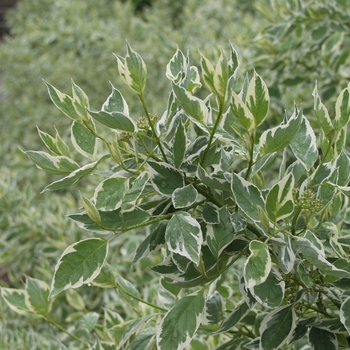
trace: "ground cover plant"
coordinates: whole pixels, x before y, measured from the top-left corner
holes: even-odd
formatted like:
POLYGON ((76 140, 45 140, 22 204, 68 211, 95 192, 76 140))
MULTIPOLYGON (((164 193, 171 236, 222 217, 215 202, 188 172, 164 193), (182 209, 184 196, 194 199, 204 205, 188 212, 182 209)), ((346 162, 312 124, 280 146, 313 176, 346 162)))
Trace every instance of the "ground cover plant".
POLYGON ((350 160, 346 149, 347 125, 350 120, 350 86, 345 86, 338 96, 333 110, 328 110, 322 102, 316 84, 313 89, 314 115, 318 125, 313 128, 300 106, 292 106, 275 126, 268 125, 270 96, 263 79, 256 71, 240 80, 238 55, 232 44, 222 51, 215 64, 202 55, 198 66, 192 65, 189 58, 178 48, 165 69, 170 87, 170 95, 163 114, 154 116, 145 101, 147 70, 144 59, 127 44, 126 56, 115 55, 120 76, 136 95, 144 111, 143 116, 134 119, 121 92, 112 85, 110 94, 100 109, 92 106, 82 88, 72 82, 72 94, 65 94, 46 81, 49 96, 56 107, 71 120, 71 145, 64 142, 58 133, 39 130, 39 136, 49 151, 26 151, 27 156, 40 168, 60 177, 44 188, 44 192, 76 187, 80 188, 82 211, 68 216, 86 231, 86 237, 68 246, 58 260, 50 287, 38 278, 27 277, 25 288, 2 288, 2 297, 13 310, 27 316, 38 316, 55 325, 61 332, 62 349, 245 349, 325 349, 348 348, 350 324, 348 204, 350 160), (78 311, 75 318, 60 314, 56 311, 63 302, 62 294, 78 311), (92 191, 80 181, 87 176, 96 178, 96 188, 92 191), (106 304, 101 308, 94 306, 94 298, 99 293, 106 304), (129 256, 130 264, 117 265, 122 255, 129 256), (92 291, 83 297, 78 294, 82 290, 92 291), (71 149, 80 154, 76 161, 71 149))

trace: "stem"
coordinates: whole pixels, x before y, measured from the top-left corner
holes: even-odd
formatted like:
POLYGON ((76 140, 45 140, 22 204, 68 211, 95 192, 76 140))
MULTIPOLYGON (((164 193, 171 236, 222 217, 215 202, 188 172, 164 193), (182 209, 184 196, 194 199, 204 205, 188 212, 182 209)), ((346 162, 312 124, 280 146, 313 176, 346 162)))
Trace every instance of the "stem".
POLYGON ((118 284, 117 287, 119 289, 124 293, 131 297, 132 298, 142 303, 159 310, 162 311, 166 312, 170 311, 166 309, 153 304, 142 299, 130 293, 124 289, 118 284))
POLYGON ((245 180, 248 180, 249 177, 251 172, 252 167, 254 162, 253 161, 254 141, 255 138, 253 134, 248 136, 250 136, 251 143, 249 153, 249 162, 247 171, 245 175, 245 180))
POLYGON ((55 321, 49 316, 47 316, 45 317, 48 322, 60 330, 68 335, 75 340, 84 345, 87 347, 88 347, 88 344, 84 341, 78 337, 71 333, 66 329, 55 321))
POLYGON ((212 131, 209 138, 208 144, 204 152, 203 157, 201 163, 204 164, 206 158, 213 141, 214 136, 218 128, 222 118, 223 114, 223 102, 220 101, 219 111, 218 116, 216 120, 212 131))
POLYGON ((144 110, 153 134, 156 140, 156 142, 162 154, 164 161, 168 163, 168 161, 165 153, 159 138, 157 134, 153 124, 151 120, 150 115, 149 113, 142 93, 139 93, 138 95, 142 104, 144 110))

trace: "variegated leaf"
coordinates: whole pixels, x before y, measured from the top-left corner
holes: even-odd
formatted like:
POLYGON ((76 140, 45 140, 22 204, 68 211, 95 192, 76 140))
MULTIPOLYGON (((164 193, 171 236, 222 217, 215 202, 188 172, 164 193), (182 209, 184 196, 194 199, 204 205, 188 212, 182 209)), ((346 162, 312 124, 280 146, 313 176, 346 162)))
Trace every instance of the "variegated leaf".
POLYGON ((98 209, 104 211, 110 211, 118 209, 121 207, 124 194, 129 188, 129 178, 113 175, 113 176, 103 181, 96 187, 94 195, 94 200, 98 209))
POLYGON ((271 270, 272 265, 268 245, 264 242, 254 240, 249 243, 249 249, 251 253, 246 261, 244 265, 244 279, 246 288, 251 288, 265 282, 271 270))
POLYGON ((184 110, 188 115, 191 118, 201 123, 206 123, 209 118, 209 111, 204 101, 194 96, 184 88, 178 85, 173 84, 173 90, 179 103, 184 110))
POLYGON ((183 350, 189 345, 201 322, 205 308, 205 298, 203 292, 198 293, 200 294, 187 296, 179 300, 174 306, 163 318, 158 328, 156 336, 157 338, 157 345, 159 350, 183 350))
POLYGON ((265 83, 262 79, 259 74, 258 75, 254 70, 254 74, 252 78, 249 83, 248 89, 246 94, 246 98, 245 102, 251 113, 253 115, 255 127, 257 127, 262 124, 266 117, 269 109, 269 105, 270 101, 269 94, 267 87, 265 83))
POLYGON ((214 256, 218 258, 223 250, 233 241, 234 237, 234 231, 233 226, 230 219, 230 213, 226 207, 222 207, 224 208, 219 209, 219 223, 215 224, 208 224, 207 227, 206 241, 209 248, 214 256))
POLYGON ((338 131, 348 124, 350 120, 350 85, 349 83, 348 87, 342 90, 337 99, 335 107, 335 113, 334 128, 338 131))
POLYGON ((274 223, 278 221, 286 218, 292 214, 294 210, 294 203, 292 191, 294 187, 294 176, 290 173, 281 180, 270 189, 266 198, 266 211, 270 220, 274 223))
POLYGON ((177 49, 177 51, 176 52, 167 65, 166 72, 166 74, 167 78, 176 84, 178 84, 184 79, 186 71, 187 71, 187 60, 181 50, 177 49))
POLYGON ((292 151, 299 161, 300 160, 307 170, 309 171, 314 164, 318 158, 318 152, 315 134, 308 120, 303 115, 299 130, 290 144, 292 151))
MULTIPOLYGON (((94 159, 96 154, 97 148, 97 140, 95 136, 84 126, 78 122, 74 121, 71 128, 71 137, 72 143, 76 150, 84 156, 91 159, 94 159)), ((92 120, 91 123, 94 127, 92 120)))
POLYGON ((177 169, 166 163, 162 162, 148 161, 150 177, 153 186, 157 192, 166 196, 170 197, 175 189, 184 187, 184 180, 181 174, 177 169))
POLYGON ((296 317, 293 304, 285 306, 275 309, 266 315, 261 324, 259 330, 261 336, 260 339, 260 349, 267 350, 273 350, 281 348, 289 339, 293 332, 295 327, 296 317))
POLYGON ((102 238, 90 238, 75 243, 68 247, 63 253, 56 265, 51 287, 50 296, 51 298, 57 295, 61 292, 69 288, 77 288, 85 284, 91 283, 94 278, 98 276, 104 263, 108 253, 109 245, 108 241, 102 238))
POLYGON ((197 190, 193 187, 194 186, 190 184, 181 188, 175 189, 172 195, 172 202, 175 209, 184 208, 191 206, 196 201, 198 194, 197 190))
POLYGON ((44 282, 37 279, 26 276, 26 285, 25 289, 29 298, 27 300, 30 306, 30 307, 35 313, 39 315, 47 316, 51 313, 52 300, 49 300, 49 296, 50 290, 49 286, 44 282))
POLYGON ((350 297, 347 297, 343 302, 340 309, 340 320, 345 327, 347 331, 349 334, 350 336, 350 297))
POLYGON ((102 106, 102 111, 109 113, 118 112, 122 113, 124 115, 129 117, 129 110, 128 105, 126 101, 119 90, 117 89, 112 85, 112 92, 102 106))
POLYGON ((38 132, 41 139, 45 145, 50 151, 56 155, 61 156, 65 156, 69 158, 70 158, 70 154, 69 149, 67 145, 60 136, 56 128, 56 137, 52 137, 52 136, 42 131, 37 127, 38 132))
POLYGON ((288 122, 276 127, 267 130, 263 132, 259 140, 259 150, 261 155, 263 156, 267 154, 275 152, 284 148, 291 143, 296 134, 299 130, 302 118, 302 111, 295 108, 294 112, 292 116, 288 121, 288 122))
POLYGON ((255 126, 255 122, 253 114, 251 112, 247 106, 241 99, 234 91, 232 91, 231 110, 233 114, 234 118, 234 120, 237 120, 249 133, 253 130, 255 126))
POLYGON ((201 228, 199 224, 191 215, 186 212, 178 211, 173 216, 169 221, 166 229, 165 236, 166 243, 168 248, 171 252, 179 254, 187 258, 197 264, 199 263, 201 246, 203 242, 203 237, 201 228))
POLYGON ((258 207, 264 208, 265 206, 264 200, 262 195, 259 189, 253 184, 247 181, 238 174, 232 173, 232 179, 231 188, 236 202, 239 207, 244 213, 246 216, 255 221, 260 221, 260 219, 258 207))
POLYGON ((333 128, 333 125, 327 109, 323 103, 322 102, 317 89, 317 83, 316 81, 315 87, 313 91, 314 103, 314 111, 316 115, 317 120, 322 129, 326 136, 327 135, 328 135, 333 128))
POLYGON ((335 333, 322 329, 314 327, 311 327, 310 331, 309 332, 309 342, 313 350, 320 350, 324 349, 331 350, 338 350, 339 348, 337 337, 335 333))
POLYGON ((11 309, 17 313, 22 315, 27 316, 33 312, 33 311, 28 301, 28 294, 26 290, 20 289, 15 289, 2 287, 1 290, 1 294, 6 303, 11 309))

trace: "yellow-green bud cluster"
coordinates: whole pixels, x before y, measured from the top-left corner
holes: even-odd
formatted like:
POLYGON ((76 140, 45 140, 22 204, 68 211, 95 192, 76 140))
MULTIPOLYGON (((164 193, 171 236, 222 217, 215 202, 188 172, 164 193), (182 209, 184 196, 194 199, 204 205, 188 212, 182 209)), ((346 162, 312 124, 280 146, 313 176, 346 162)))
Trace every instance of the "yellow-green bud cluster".
MULTIPOLYGON (((140 129, 148 129, 150 125, 147 117, 140 117, 136 120, 137 126, 140 129)), ((150 115, 150 120, 153 125, 154 122, 157 118, 158 117, 154 115, 150 115)))
POLYGON ((295 204, 301 208, 305 211, 308 211, 315 214, 321 210, 323 206, 323 204, 321 200, 315 198, 315 194, 312 190, 308 189, 302 193, 300 197, 296 199, 295 204))
POLYGON ((123 131, 118 134, 118 141, 128 142, 131 137, 132 137, 132 133, 127 132, 123 131))

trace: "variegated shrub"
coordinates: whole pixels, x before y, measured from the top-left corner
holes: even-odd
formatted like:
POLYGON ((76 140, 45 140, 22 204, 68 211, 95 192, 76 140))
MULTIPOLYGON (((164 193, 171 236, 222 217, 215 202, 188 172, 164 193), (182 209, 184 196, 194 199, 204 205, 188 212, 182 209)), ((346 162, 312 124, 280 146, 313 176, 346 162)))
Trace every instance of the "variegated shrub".
POLYGON ((145 114, 138 118, 130 115, 128 105, 121 92, 112 86, 112 92, 100 110, 93 110, 84 91, 73 82, 71 97, 46 83, 52 102, 72 120, 71 137, 74 154, 58 133, 54 136, 39 130, 39 135, 50 152, 26 151, 29 157, 39 168, 61 177, 46 187, 44 191, 64 189, 77 184, 83 177, 95 178, 96 190, 81 195, 82 211, 69 217, 89 233, 86 238, 67 247, 56 265, 51 286, 29 277, 24 290, 2 288, 2 296, 10 307, 21 314, 42 316, 72 337, 65 340, 66 348, 158 350, 203 349, 345 349, 350 347, 350 244, 348 207, 350 163, 347 147, 347 125, 350 120, 350 84, 338 96, 334 111, 329 111, 322 102, 316 84, 313 92, 314 116, 306 116, 298 105, 280 118, 280 124, 267 129, 270 102, 268 88, 257 71, 240 79, 238 53, 230 43, 228 53, 222 51, 215 66, 203 55, 199 66, 191 65, 189 58, 178 49, 166 67, 166 75, 172 87, 164 114, 158 117, 148 111, 145 93, 147 67, 141 56, 128 45, 126 57, 116 55, 118 69, 122 79, 138 96, 145 114), (69 293, 85 284, 115 290, 117 301, 112 301, 99 313, 86 311, 83 321, 90 325, 88 336, 63 328, 50 316, 58 294, 69 293), (124 235, 139 237, 130 271, 146 258, 155 263, 144 272, 156 277, 153 289, 141 290, 142 286, 133 284, 127 274, 119 272, 118 265, 109 263, 112 246, 124 235), (137 312, 119 314, 113 307, 114 303, 123 303, 137 312), (210 91, 202 89, 202 81, 210 91))

